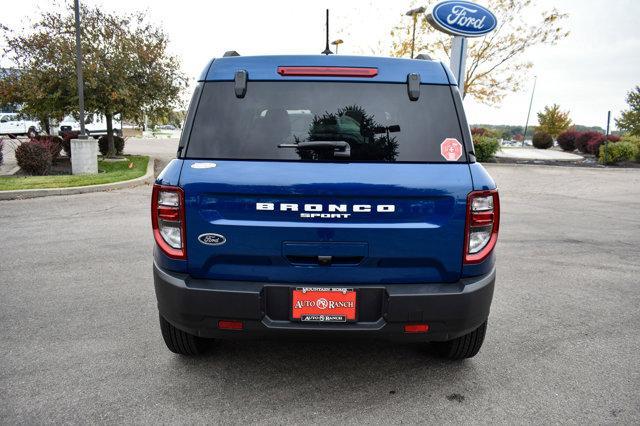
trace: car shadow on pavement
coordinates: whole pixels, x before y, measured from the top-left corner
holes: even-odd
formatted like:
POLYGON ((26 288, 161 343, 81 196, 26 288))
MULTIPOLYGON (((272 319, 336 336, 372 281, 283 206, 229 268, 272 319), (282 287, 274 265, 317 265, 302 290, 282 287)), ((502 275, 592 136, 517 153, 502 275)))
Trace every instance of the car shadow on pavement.
POLYGON ((191 403, 199 406, 208 398, 214 398, 219 403, 221 397, 228 406, 234 406, 233 410, 240 410, 251 400, 252 411, 273 410, 274 405, 292 407, 298 402, 307 401, 320 413, 338 410, 347 411, 360 409, 377 403, 384 404, 395 398, 433 397, 452 400, 452 394, 458 403, 463 401, 464 382, 475 382, 478 377, 474 361, 448 361, 437 358, 429 345, 360 340, 354 341, 240 340, 216 342, 209 355, 192 358, 176 356, 169 362, 172 387, 167 389, 170 393, 192 395, 191 403))

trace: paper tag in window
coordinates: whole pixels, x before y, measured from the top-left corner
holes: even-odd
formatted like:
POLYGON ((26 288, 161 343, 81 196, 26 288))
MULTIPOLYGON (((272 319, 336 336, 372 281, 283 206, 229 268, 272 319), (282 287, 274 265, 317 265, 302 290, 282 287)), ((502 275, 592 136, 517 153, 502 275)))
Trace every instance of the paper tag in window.
POLYGON ((461 143, 457 139, 453 138, 446 138, 441 144, 441 154, 445 159, 447 161, 458 161, 463 153, 463 147, 461 143))

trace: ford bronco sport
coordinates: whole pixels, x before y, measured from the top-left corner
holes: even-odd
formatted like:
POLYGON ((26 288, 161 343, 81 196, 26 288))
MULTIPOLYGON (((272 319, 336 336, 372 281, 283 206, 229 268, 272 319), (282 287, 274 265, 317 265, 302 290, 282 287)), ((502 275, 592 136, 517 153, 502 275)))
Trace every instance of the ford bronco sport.
POLYGON ((449 69, 437 60, 341 56, 272 56, 246 57, 226 55, 211 61, 200 76, 188 112, 176 156, 157 178, 152 195, 152 224, 155 241, 153 271, 163 339, 170 350, 183 355, 199 354, 207 347, 208 339, 250 336, 285 336, 374 337, 432 343, 439 354, 452 360, 475 356, 483 343, 495 281, 494 252, 499 226, 499 200, 495 183, 476 159, 459 91, 449 69))

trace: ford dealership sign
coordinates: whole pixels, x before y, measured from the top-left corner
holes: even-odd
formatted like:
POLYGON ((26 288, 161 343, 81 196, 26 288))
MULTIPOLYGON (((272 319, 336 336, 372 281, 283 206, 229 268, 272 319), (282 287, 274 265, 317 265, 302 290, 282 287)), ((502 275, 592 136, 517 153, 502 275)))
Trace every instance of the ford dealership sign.
POLYGON ((463 1, 450 0, 436 4, 427 18, 431 25, 441 31, 455 36, 476 37, 484 35, 495 29, 497 22, 495 15, 487 9, 474 3, 463 1))

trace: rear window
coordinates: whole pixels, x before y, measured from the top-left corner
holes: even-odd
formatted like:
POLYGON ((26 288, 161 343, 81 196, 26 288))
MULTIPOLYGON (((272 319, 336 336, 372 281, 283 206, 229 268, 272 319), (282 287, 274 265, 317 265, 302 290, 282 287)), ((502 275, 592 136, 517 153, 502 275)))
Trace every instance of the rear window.
MULTIPOLYGON (((368 162, 445 162, 440 151, 440 144, 447 138, 456 138, 462 143, 461 131, 450 88, 446 86, 422 85, 419 100, 409 100, 406 84, 326 82, 259 82, 249 81, 244 99, 235 97, 233 82, 205 82, 195 116, 185 156, 190 158, 251 160, 329 161, 368 162)), ((464 154, 459 161, 467 161, 464 154)))

